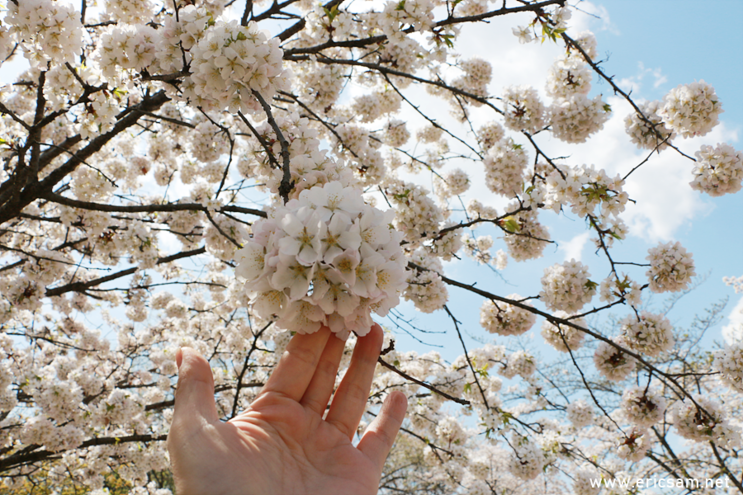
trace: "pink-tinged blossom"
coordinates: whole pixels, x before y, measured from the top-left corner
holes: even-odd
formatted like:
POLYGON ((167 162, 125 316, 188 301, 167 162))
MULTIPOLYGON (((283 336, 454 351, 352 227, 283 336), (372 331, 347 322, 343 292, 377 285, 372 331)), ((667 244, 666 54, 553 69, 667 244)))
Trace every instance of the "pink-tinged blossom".
POLYGON ((252 281, 259 277, 264 272, 265 264, 265 248, 258 243, 250 242, 243 248, 238 251, 235 255, 235 259, 238 263, 238 267, 235 271, 236 275, 248 281, 252 281))
POLYGON ((289 299, 295 301, 300 299, 305 296, 310 285, 314 271, 315 265, 307 266, 299 262, 295 256, 280 254, 278 258, 278 263, 275 272, 270 280, 272 287, 277 290, 282 290, 287 289, 289 299))
POLYGON ((352 223, 348 215, 338 211, 332 218, 328 224, 325 236, 322 240, 323 246, 323 261, 326 263, 333 263, 335 257, 346 251, 352 251, 357 252, 361 243, 361 237, 358 223, 352 223))
POLYGON ((306 266, 311 266, 322 257, 323 245, 322 241, 326 234, 327 226, 314 211, 307 207, 302 207, 294 214, 290 213, 281 220, 281 226, 286 235, 278 241, 280 255, 295 256, 298 262, 306 266))
POLYGON ((361 336, 368 332, 372 324, 371 311, 384 316, 399 302, 399 297, 406 284, 405 261, 400 244, 401 234, 391 230, 392 212, 384 213, 363 202, 360 192, 335 181, 303 190, 297 197, 270 210, 267 219, 256 222, 252 227, 254 235, 252 242, 238 252, 236 273, 246 280, 244 293, 252 298, 254 310, 263 318, 276 319, 278 326, 302 333, 315 330, 318 325, 327 325, 343 339, 352 331, 361 336))

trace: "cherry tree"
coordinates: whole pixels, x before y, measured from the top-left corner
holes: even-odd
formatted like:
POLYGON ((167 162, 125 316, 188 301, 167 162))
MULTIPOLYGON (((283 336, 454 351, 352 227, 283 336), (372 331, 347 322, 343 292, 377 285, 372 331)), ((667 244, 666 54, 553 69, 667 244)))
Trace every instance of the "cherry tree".
POLYGON ((682 329, 669 319, 666 311, 694 285, 695 259, 679 242, 666 242, 628 258, 614 254, 629 232, 622 215, 631 198, 624 188, 629 177, 651 167, 660 154, 674 154, 689 170, 689 187, 713 197, 736 193, 743 182, 743 153, 728 144, 704 145, 693 155, 680 150, 679 141, 711 132, 723 108, 712 86, 702 81, 680 84, 659 101, 636 101, 607 73, 593 33, 571 30, 572 9, 562 0, 405 0, 384 2, 209 0, 117 0, 73 5, 62 0, 9 0, 0 20, 0 61, 27 64, 18 79, 0 89, 0 235, 2 294, 0 301, 0 490, 16 493, 125 493, 171 494, 165 441, 173 411, 177 348, 193 346, 213 367, 218 412, 224 420, 235 417, 259 392, 293 333, 312 333, 325 325, 347 342, 340 380, 355 342, 376 320, 388 330, 364 421, 371 421, 388 391, 400 390, 409 397, 408 417, 385 466, 380 488, 383 493, 630 493, 638 480, 660 476, 682 482, 678 491, 720 492, 687 481, 710 479, 741 493, 741 401, 743 390, 743 344, 733 343, 713 352, 699 343, 724 309, 716 305, 682 329), (458 37, 473 26, 516 15, 528 20, 511 33, 523 44, 537 43, 560 52, 539 87, 490 85, 493 72, 510 70, 459 53, 458 37), (546 223, 562 214, 582 219, 603 263, 599 274, 577 259, 547 267, 537 294, 516 294, 496 282, 507 263, 534 263, 554 241, 546 223), (594 138, 613 113, 603 95, 590 95, 596 80, 630 107, 625 132, 646 158, 620 174, 569 159, 572 149, 594 138), (438 353, 395 346, 395 332, 426 335, 403 306, 438 315, 462 354, 449 363, 438 353), (448 297, 457 290, 480 305, 480 329, 465 329, 448 297), (516 342, 533 327, 555 352, 546 360, 516 342), (462 279, 452 274, 453 259, 476 267, 477 278, 462 279), (468 194, 476 182, 486 188, 489 197, 468 194), (660 304, 649 295, 668 293, 671 298, 660 304), (473 332, 483 345, 471 346, 473 332))

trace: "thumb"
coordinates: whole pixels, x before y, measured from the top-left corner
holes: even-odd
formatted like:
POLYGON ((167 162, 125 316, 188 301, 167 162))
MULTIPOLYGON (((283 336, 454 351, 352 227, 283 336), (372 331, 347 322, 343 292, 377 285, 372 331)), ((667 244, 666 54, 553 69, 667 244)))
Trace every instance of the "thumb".
POLYGON ((214 396, 214 384, 212 372, 209 363, 196 351, 187 347, 178 350, 176 354, 176 360, 179 370, 179 375, 175 398, 174 421, 191 421, 202 418, 208 422, 218 421, 218 416, 214 396))

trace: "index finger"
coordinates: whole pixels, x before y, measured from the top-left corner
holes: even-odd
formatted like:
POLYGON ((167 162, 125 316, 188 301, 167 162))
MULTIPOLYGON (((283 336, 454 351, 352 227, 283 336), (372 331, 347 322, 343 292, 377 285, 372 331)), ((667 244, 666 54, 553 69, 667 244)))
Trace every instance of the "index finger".
POLYGON ((292 338, 259 395, 269 392, 279 393, 292 399, 298 401, 302 398, 313 376, 321 355, 331 333, 327 327, 323 326, 320 330, 312 334, 297 334, 292 338))

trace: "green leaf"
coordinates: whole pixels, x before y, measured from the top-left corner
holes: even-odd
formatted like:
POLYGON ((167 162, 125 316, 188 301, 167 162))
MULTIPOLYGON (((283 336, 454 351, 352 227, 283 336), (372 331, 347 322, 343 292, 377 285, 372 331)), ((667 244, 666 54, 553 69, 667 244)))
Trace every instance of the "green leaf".
POLYGON ((505 218, 502 222, 502 226, 507 232, 511 233, 515 233, 519 232, 520 228, 519 224, 515 218, 511 216, 505 218))
POLYGON ((397 11, 401 11, 405 10, 405 0, 400 0, 395 10, 397 11))
POLYGON ((114 87, 113 94, 117 99, 121 100, 127 93, 126 89, 118 88, 119 87, 115 88, 114 87))
POLYGON ((504 411, 501 415, 501 419, 504 425, 508 425, 513 417, 510 413, 504 411))
POLYGON ((455 36, 452 34, 445 34, 440 36, 445 44, 450 48, 453 48, 454 46, 453 40, 455 36))
POLYGON ((237 40, 242 41, 244 41, 248 39, 246 35, 241 31, 242 32, 239 32, 237 36, 237 40))
POLYGON ((603 106, 604 111, 608 113, 611 112, 611 106, 607 103, 606 102, 603 106))
POLYGON ((589 290, 594 290, 599 284, 593 281, 589 280, 583 286, 589 290))
POLYGON ((338 7, 337 5, 330 9, 323 7, 323 9, 325 12, 328 18, 330 23, 332 23, 335 18, 339 13, 338 7))

